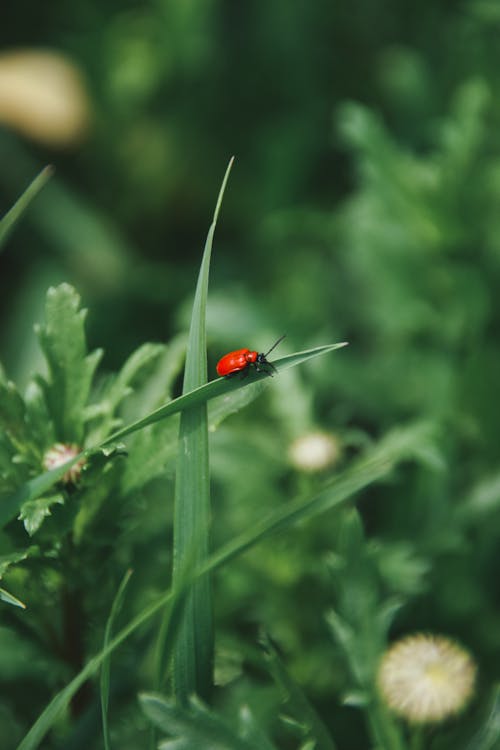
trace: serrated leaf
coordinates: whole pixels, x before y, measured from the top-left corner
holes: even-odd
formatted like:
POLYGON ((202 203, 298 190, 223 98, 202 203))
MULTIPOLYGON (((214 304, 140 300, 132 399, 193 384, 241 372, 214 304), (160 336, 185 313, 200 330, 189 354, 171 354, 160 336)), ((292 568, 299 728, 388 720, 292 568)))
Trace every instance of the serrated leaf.
POLYGON ((5 433, 16 450, 20 451, 24 450, 27 438, 25 415, 25 404, 14 383, 10 381, 0 380, 0 422, 1 428, 5 433))
POLYGON ((145 486, 149 482, 165 474, 170 469, 172 473, 177 453, 179 421, 177 417, 146 428, 138 433, 132 444, 129 457, 124 468, 120 484, 122 491, 127 494, 145 486))
POLYGON ((121 444, 102 448, 89 456, 81 476, 79 484, 79 507, 73 522, 73 536, 76 546, 80 543, 89 525, 97 515, 101 507, 110 497, 110 493, 116 492, 117 480, 117 474, 121 467, 112 465, 104 472, 104 467, 110 464, 111 459, 117 459, 128 455, 121 444), (100 476, 96 479, 98 472, 100 476))
POLYGON ((186 353, 186 336, 182 333, 169 341, 168 345, 152 345, 161 347, 156 359, 151 361, 151 365, 140 372, 140 377, 135 377, 132 383, 133 392, 127 400, 122 411, 127 422, 166 403, 171 397, 175 382, 182 369, 186 353))
POLYGON ((51 515, 51 507, 56 504, 64 505, 64 496, 60 493, 45 497, 41 497, 35 500, 28 501, 23 505, 19 516, 19 520, 23 521, 26 531, 32 537, 40 527, 47 516, 51 515))
POLYGON ((57 482, 61 480, 68 470, 79 461, 86 458, 85 452, 82 452, 59 467, 50 470, 24 483, 13 492, 2 492, 0 507, 0 525, 2 527, 17 515, 24 504, 35 500, 46 494, 57 482))
POLYGON ((0 578, 2 578, 10 566, 28 558, 32 552, 38 551, 38 549, 35 545, 21 551, 12 552, 8 554, 0 556, 0 578))
POLYGON ((85 311, 80 308, 80 297, 70 285, 64 283, 56 288, 52 287, 48 290, 46 304, 45 324, 38 329, 41 345, 48 364, 49 372, 48 380, 43 384, 50 414, 56 426, 57 440, 61 442, 83 444, 85 410, 95 369, 103 353, 99 349, 88 355, 84 329, 85 311))
POLYGON ((239 733, 242 738, 247 740, 258 747, 262 750, 275 750, 275 745, 271 742, 257 722, 248 705, 245 705, 240 708, 239 715, 239 733))
POLYGON ((240 737, 232 727, 224 720, 204 706, 199 700, 191 699, 188 706, 183 707, 156 694, 142 694, 139 698, 142 709, 155 726, 177 741, 179 750, 193 750, 193 748, 206 748, 212 750, 262 750, 261 746, 240 737))
POLYGON ((43 390, 38 382, 32 381, 27 386, 24 398, 26 413, 26 421, 28 426, 30 437, 39 450, 43 446, 44 450, 55 444, 56 440, 54 432, 54 425, 49 416, 43 390))
POLYGON ((87 422, 93 420, 97 423, 89 432, 87 440, 88 444, 97 444, 101 442, 115 429, 120 426, 121 421, 117 415, 118 406, 132 393, 137 381, 144 377, 145 373, 153 367, 164 354, 166 347, 160 344, 154 344, 146 343, 131 354, 116 377, 109 380, 104 390, 100 395, 99 401, 86 409, 85 414, 87 422))

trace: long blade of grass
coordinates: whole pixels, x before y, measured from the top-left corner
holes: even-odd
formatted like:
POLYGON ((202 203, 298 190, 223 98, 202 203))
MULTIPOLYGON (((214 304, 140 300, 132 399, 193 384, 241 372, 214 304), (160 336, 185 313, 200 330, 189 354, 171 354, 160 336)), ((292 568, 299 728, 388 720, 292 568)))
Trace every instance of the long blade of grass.
MULTIPOLYGON (((100 684, 103 737, 105 750, 111 750, 108 716, 109 696, 110 674, 110 653, 102 660, 100 684)), ((111 608, 111 612, 106 625, 103 646, 103 650, 106 650, 109 646, 114 625, 116 618, 123 603, 126 588, 132 574, 132 570, 128 569, 121 582, 111 608)))
MULTIPOLYGON (((174 588, 186 577, 187 566, 196 570, 207 560, 209 552, 210 501, 208 427, 207 405, 205 401, 182 411, 179 430, 179 446, 176 471, 173 538, 173 582, 174 588)), ((173 669, 173 683, 174 695, 179 702, 184 703, 195 693, 207 699, 212 685, 213 657, 213 611, 210 579, 208 573, 194 582, 186 601, 174 650, 173 669)), ((225 173, 206 241, 194 299, 188 343, 183 386, 183 394, 188 393, 207 384, 206 311, 210 263, 215 230, 223 196, 233 161, 231 160, 225 173)))
MULTIPOLYGON (((304 521, 341 504, 365 487, 390 473, 399 462, 422 456, 422 446, 428 445, 431 432, 428 424, 417 424, 392 431, 368 452, 330 482, 314 498, 299 499, 284 508, 280 508, 259 524, 243 532, 211 556, 202 569, 194 573, 191 579, 217 569, 259 542, 300 522, 304 521)), ((148 620, 164 608, 174 597, 173 591, 167 591, 140 613, 111 640, 107 647, 91 659, 79 674, 61 691, 57 694, 38 718, 16 750, 36 750, 47 733, 67 706, 82 684, 98 670, 104 659, 148 620)))
MULTIPOLYGON (((257 383, 263 387, 272 383, 272 379, 262 373, 252 372, 243 380, 239 378, 220 378, 194 388, 188 392, 160 407, 146 416, 118 430, 103 441, 99 447, 121 440, 128 435, 140 429, 181 411, 203 404, 209 400, 227 394, 240 388, 247 387, 257 383)), ((319 346, 305 351, 287 355, 272 363, 279 372, 289 368, 305 362, 316 357, 346 346, 347 341, 335 344, 319 346)))
POLYGON ((351 467, 340 473, 327 482, 319 492, 311 498, 305 499, 300 497, 253 523, 249 529, 239 534, 233 541, 226 544, 210 558, 212 564, 216 567, 239 555, 257 543, 326 511, 340 504, 370 484, 390 473, 397 463, 401 461, 420 457, 423 444, 429 444, 431 428, 427 422, 393 430, 365 456, 354 462, 351 467))
POLYGON ((52 175, 54 170, 50 165, 43 169, 28 187, 12 207, 3 217, 0 221, 0 249, 1 249, 15 225, 31 202, 40 191, 52 175))
MULTIPOLYGON (((111 444, 119 442, 125 437, 145 427, 189 408, 203 404, 210 400, 244 387, 264 388, 273 380, 264 374, 250 373, 246 380, 219 378, 192 390, 160 407, 141 419, 135 421, 115 432, 99 444, 83 451, 62 466, 39 475, 25 483, 12 495, 3 499, 0 505, 0 527, 4 526, 17 515, 21 507, 25 502, 36 499, 45 493, 64 476, 71 466, 95 452, 104 449, 111 444)), ((279 360, 272 362, 278 372, 305 362, 316 357, 333 351, 346 345, 346 342, 318 347, 298 353, 287 355, 279 360)))

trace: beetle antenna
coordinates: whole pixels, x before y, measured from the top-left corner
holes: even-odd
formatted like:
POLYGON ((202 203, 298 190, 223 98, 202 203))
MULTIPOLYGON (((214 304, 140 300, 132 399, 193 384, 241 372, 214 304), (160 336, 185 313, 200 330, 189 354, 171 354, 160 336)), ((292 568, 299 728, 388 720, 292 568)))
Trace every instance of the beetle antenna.
POLYGON ((276 347, 281 341, 285 338, 286 334, 283 334, 273 345, 269 350, 264 356, 267 358, 267 357, 276 347))

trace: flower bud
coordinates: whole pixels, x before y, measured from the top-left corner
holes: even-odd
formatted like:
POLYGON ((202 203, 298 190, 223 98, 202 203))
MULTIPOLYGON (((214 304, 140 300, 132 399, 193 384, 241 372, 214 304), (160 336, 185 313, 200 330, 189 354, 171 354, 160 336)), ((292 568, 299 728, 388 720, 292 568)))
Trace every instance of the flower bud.
MULTIPOLYGON (((43 460, 44 469, 49 470, 57 468, 74 458, 82 451, 76 444, 55 443, 46 453, 43 460)), ((68 470, 63 476, 61 480, 64 484, 75 484, 80 476, 85 463, 85 459, 81 458, 72 466, 68 470)))
POLYGON ((334 435, 323 432, 317 431, 304 434, 296 439, 291 445, 289 449, 289 458, 293 466, 300 471, 311 473, 321 471, 337 463, 341 453, 340 441, 334 435))
POLYGON ((81 74, 73 63, 62 54, 46 51, 18 50, 11 52, 6 52, 0 55, 0 122, 28 137, 52 147, 67 146, 79 141, 87 129, 90 111, 90 104, 81 74))

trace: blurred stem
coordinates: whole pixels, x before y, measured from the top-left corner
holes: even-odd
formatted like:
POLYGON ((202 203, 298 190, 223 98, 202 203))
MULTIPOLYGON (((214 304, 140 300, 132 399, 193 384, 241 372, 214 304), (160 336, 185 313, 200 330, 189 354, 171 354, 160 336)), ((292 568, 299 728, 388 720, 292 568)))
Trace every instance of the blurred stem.
POLYGON ((424 731, 422 727, 415 727, 412 731, 410 742, 410 750, 424 750, 424 731))
POLYGON ((371 736, 376 747, 382 750, 407 750, 407 745, 399 729, 394 720, 387 711, 380 703, 377 699, 373 699, 366 709, 371 736))
MULTIPOLYGON (((85 621, 82 604, 81 593, 64 585, 61 596, 62 600, 63 634, 63 652, 65 661, 71 665, 72 671, 79 673, 83 667, 84 661, 83 625, 85 621)), ((70 706, 72 717, 76 718, 82 714, 90 702, 91 691, 89 682, 85 682, 73 697, 70 706)))

